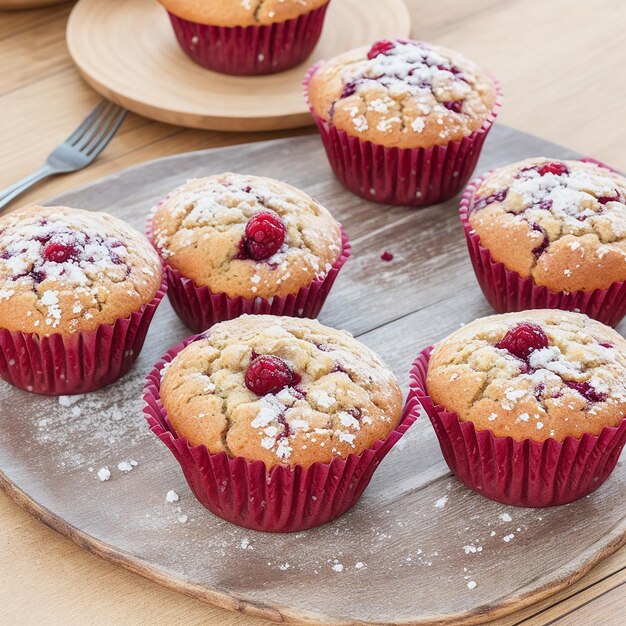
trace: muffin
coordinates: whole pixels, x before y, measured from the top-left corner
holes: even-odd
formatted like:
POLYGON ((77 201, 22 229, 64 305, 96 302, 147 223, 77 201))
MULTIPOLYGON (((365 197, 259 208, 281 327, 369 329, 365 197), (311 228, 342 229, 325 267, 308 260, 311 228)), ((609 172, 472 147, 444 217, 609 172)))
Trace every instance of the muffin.
POLYGON ((582 314, 555 310, 535 310, 493 316, 477 320, 457 330, 431 350, 424 351, 416 361, 412 387, 430 416, 450 469, 468 486, 494 500, 520 506, 548 506, 567 503, 589 494, 603 483, 612 471, 626 440, 626 341, 614 330, 582 314))
POLYGON ((120 220, 106 214, 61 207, 32 206, 0 217, 0 374, 7 382, 26 390, 49 395, 80 393, 93 390, 112 382, 128 371, 140 353, 149 324, 164 293, 162 268, 158 257, 145 237, 120 220))
POLYGON ((499 105, 499 87, 489 75, 458 53, 422 42, 402 40, 390 41, 382 40, 370 47, 360 48, 340 55, 311 69, 305 81, 305 89, 310 108, 321 134, 331 165, 339 179, 353 192, 367 199, 390 204, 427 205, 440 202, 456 194, 467 181, 473 170, 499 105))
POLYGON ((195 0, 158 0, 168 12, 176 37, 183 51, 195 62, 213 71, 237 75, 262 75, 285 71, 301 63, 309 57, 320 38, 326 13, 330 0, 209 0, 202 2, 195 0))
POLYGON ((296 531, 320 525, 340 516, 358 500, 380 461, 415 419, 415 402, 403 413, 402 396, 394 375, 377 356, 347 333, 328 328, 315 321, 287 317, 245 316, 220 324, 172 349, 152 372, 146 392, 146 414, 154 432, 167 444, 180 462, 191 487, 200 501, 215 514, 245 527, 275 532, 296 531))
POLYGON ((179 317, 196 333, 216 323, 246 313, 264 313, 316 318, 338 273, 350 254, 350 247, 340 226, 327 210, 306 194, 284 183, 266 178, 228 173, 190 181, 178 188, 159 204, 149 227, 151 237, 165 264, 170 286, 169 297, 179 317))
POLYGON ((462 202, 461 215, 477 277, 490 303, 499 312, 538 308, 558 308, 583 312, 609 325, 617 325, 626 312, 626 179, 615 172, 594 162, 561 161, 544 158, 533 158, 498 169, 469 185, 462 202))

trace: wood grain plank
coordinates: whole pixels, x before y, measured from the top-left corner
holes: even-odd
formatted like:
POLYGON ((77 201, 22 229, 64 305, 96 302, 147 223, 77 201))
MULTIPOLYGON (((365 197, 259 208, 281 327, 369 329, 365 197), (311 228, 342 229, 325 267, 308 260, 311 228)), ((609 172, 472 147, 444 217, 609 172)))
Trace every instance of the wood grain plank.
MULTIPOLYGON (((53 22, 60 17, 67 17, 71 9, 69 4, 36 9, 27 11, 21 10, 8 10, 0 12, 0 40, 18 35, 27 40, 29 32, 40 25, 53 22)), ((64 56, 59 49, 55 54, 60 58, 64 56)))

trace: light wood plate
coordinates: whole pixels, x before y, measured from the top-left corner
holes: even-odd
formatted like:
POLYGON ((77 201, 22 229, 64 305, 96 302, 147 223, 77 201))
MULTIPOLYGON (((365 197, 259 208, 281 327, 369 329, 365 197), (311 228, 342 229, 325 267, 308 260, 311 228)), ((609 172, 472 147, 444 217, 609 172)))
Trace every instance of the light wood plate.
POLYGON ((95 89, 109 99, 141 115, 172 124, 207 129, 229 131, 255 131, 293 128, 313 124, 302 94, 301 82, 307 67, 319 60, 382 38, 407 37, 410 31, 410 18, 403 0, 332 0, 320 42, 307 63, 286 72, 265 77, 234 77, 208 71, 190 60, 178 46, 166 12, 155 0, 81 0, 72 11, 67 28, 67 46, 83 78, 95 89))
MULTIPOLYGON (((338 624, 474 624, 517 610, 567 586, 626 541, 626 470, 623 459, 607 482, 591 496, 565 507, 541 510, 519 509, 494 503, 470 491, 449 475, 428 419, 421 418, 383 463, 360 503, 344 517, 324 527, 295 535, 266 535, 237 528, 211 515, 194 499, 173 456, 149 431, 141 415, 143 378, 151 366, 168 347, 188 334, 165 301, 155 319, 137 367, 121 382, 68 406, 54 399, 33 396, 0 383, 0 484, 23 508, 84 547, 139 574, 220 606, 277 621, 338 624), (118 463, 133 459, 139 464, 127 475, 117 469, 118 463), (100 482, 95 473, 107 465, 113 474, 109 482, 100 482), (178 503, 166 503, 166 493, 173 488, 181 497, 178 503)), ((388 360, 406 391, 409 366, 417 352, 468 321, 491 312, 473 276, 457 214, 457 201, 421 210, 371 205, 345 191, 331 174, 317 136, 190 153, 145 164, 59 198, 55 202, 113 213, 141 229, 154 201, 187 178, 228 170, 279 177, 309 192, 334 212, 353 239, 354 255, 343 270, 320 318, 323 323, 349 330, 388 360), (395 255, 389 264, 379 259, 386 249, 395 255)), ((575 158, 573 152, 512 130, 496 126, 487 142, 479 171, 538 154, 560 158, 575 158)))

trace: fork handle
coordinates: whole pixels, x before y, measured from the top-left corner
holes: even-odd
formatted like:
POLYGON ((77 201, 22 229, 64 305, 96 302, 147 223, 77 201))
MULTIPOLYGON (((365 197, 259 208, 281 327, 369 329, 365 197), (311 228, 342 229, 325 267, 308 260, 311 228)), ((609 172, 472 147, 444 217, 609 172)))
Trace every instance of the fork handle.
POLYGON ((4 208, 17 197, 42 180, 54 174, 54 171, 49 166, 45 165, 36 171, 1 191, 0 192, 0 211, 4 208))

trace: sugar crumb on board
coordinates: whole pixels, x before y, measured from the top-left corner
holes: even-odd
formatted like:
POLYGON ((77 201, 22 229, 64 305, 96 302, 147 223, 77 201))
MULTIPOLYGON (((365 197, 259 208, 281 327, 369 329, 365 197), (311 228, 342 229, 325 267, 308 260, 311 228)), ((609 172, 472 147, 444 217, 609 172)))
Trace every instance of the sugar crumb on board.
POLYGON ((178 493, 173 490, 169 490, 166 495, 166 502, 171 503, 178 502, 180 498, 179 497, 178 493))

